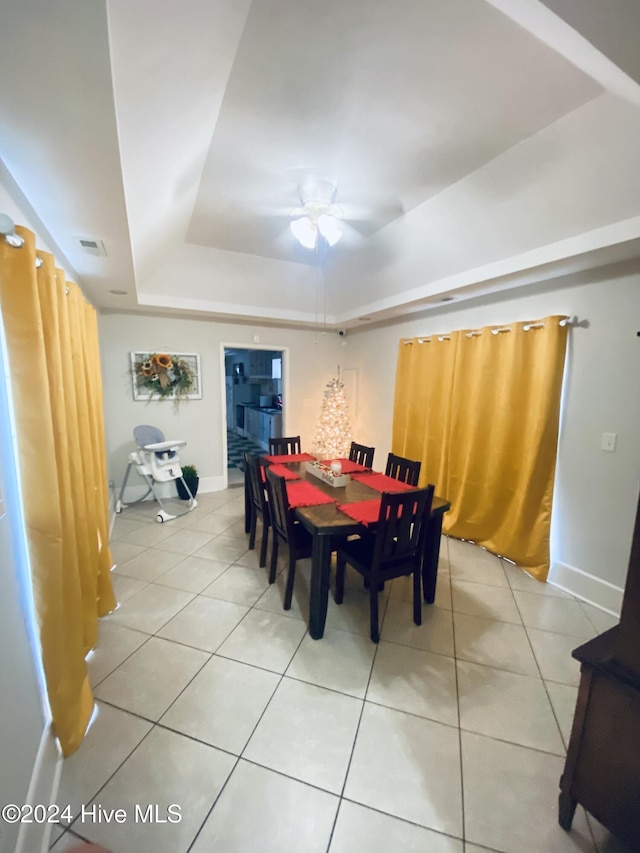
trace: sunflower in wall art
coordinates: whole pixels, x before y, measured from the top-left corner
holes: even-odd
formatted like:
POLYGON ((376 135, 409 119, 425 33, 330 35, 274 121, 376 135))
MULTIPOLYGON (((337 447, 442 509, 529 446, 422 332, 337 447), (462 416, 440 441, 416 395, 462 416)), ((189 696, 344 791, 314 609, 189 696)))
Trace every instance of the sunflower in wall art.
POLYGON ((161 399, 172 398, 177 402, 186 398, 195 388, 195 378, 192 368, 188 362, 176 355, 165 353, 140 354, 138 359, 133 362, 132 370, 137 390, 148 394, 150 399, 156 397, 161 399))

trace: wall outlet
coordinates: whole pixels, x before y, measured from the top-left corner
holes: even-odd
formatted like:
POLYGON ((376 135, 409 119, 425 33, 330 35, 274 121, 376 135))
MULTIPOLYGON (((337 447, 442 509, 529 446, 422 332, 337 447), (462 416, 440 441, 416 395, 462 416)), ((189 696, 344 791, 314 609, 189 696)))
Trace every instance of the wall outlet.
POLYGON ((603 433, 601 441, 601 450, 608 452, 615 452, 616 446, 617 434, 613 433, 603 433))

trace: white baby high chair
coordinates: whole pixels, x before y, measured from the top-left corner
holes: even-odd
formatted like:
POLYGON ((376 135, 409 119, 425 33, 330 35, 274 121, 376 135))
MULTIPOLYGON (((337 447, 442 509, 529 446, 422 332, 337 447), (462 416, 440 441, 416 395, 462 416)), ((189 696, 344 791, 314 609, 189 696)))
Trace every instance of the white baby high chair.
POLYGON ((140 498, 129 503, 137 503, 145 500, 151 492, 160 507, 155 520, 160 523, 171 520, 192 510, 197 506, 197 501, 191 493, 183 477, 179 459, 179 448, 186 445, 185 440, 165 441, 163 431, 151 425, 139 425, 132 430, 139 449, 129 454, 129 462, 115 509, 117 514, 129 505, 123 503, 122 499, 131 468, 135 466, 138 472, 145 480, 148 486, 147 492, 140 498), (162 483, 180 479, 189 497, 186 508, 181 512, 172 514, 167 511, 160 496, 155 489, 155 483, 162 483))

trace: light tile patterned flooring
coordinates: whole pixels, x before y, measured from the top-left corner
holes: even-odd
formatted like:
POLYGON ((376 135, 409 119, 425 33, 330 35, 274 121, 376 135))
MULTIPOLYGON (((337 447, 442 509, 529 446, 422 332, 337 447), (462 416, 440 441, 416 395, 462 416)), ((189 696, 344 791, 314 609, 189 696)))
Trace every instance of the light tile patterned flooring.
POLYGON ((265 450, 249 439, 242 437, 231 431, 227 431, 227 480, 229 488, 244 484, 244 454, 247 452, 257 455, 265 454, 265 450))
POLYGON ((112 576, 121 607, 101 622, 99 644, 88 666, 100 711, 79 752, 64 763, 59 799, 78 815, 64 835, 58 827, 52 839, 54 853, 71 849, 81 838, 96 841, 116 853, 206 852, 387 853, 391 851, 543 853, 623 851, 622 847, 579 806, 570 835, 557 825, 557 793, 577 693, 578 665, 570 656, 571 649, 610 626, 614 620, 470 544, 443 538, 436 603, 424 609, 422 627, 412 625, 409 584, 399 579, 382 594, 382 640, 376 647, 368 638, 368 598, 358 577, 348 576, 344 603, 340 608, 330 599, 325 638, 314 642, 307 633, 309 561, 299 562, 292 611, 282 611, 283 576, 270 588, 244 533, 242 489, 199 495, 198 509, 170 523, 156 525, 152 505, 125 510, 116 520, 112 546, 117 566, 112 576), (136 823, 135 805, 157 804, 163 817, 169 804, 181 806, 181 823, 136 823), (126 823, 94 821, 81 805, 125 809, 126 823))
POLYGON ((257 444, 247 438, 242 437, 231 431, 227 431, 227 465, 228 469, 237 468, 244 471, 244 456, 245 452, 261 455, 266 451, 257 444))

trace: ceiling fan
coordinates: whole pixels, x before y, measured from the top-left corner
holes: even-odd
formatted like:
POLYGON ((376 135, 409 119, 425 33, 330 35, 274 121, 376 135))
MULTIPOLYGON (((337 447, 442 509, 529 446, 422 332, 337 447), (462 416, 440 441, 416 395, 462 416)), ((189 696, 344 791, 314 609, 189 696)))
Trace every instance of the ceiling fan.
MULTIPOLYGON (((316 249, 320 243, 331 248, 343 237, 352 245, 360 242, 381 227, 404 213, 402 205, 397 199, 377 199, 370 204, 364 204, 354 201, 342 203, 336 201, 338 190, 335 183, 308 172, 298 186, 299 205, 287 209, 285 214, 289 219, 289 230, 303 247, 310 249, 316 249)), ((362 189, 358 194, 362 197, 362 189)))
POLYGON ((344 214, 343 209, 335 203, 337 188, 329 182, 312 177, 308 177, 299 189, 301 205, 290 210, 291 220, 289 228, 301 245, 309 249, 316 249, 319 237, 323 238, 330 247, 336 244, 343 235, 343 228, 341 224, 344 214))

